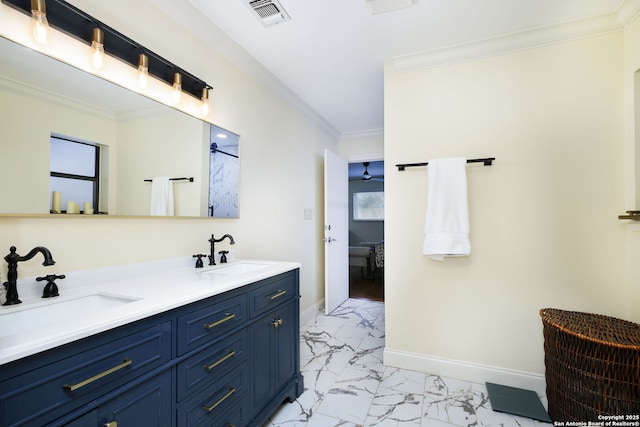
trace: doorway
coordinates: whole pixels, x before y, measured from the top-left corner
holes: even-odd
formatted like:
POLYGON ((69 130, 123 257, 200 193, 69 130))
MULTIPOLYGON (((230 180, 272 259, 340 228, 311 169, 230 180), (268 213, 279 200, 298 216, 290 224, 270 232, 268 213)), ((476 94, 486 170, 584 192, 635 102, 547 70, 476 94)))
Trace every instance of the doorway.
POLYGON ((384 301, 384 161, 349 162, 349 298, 384 301))

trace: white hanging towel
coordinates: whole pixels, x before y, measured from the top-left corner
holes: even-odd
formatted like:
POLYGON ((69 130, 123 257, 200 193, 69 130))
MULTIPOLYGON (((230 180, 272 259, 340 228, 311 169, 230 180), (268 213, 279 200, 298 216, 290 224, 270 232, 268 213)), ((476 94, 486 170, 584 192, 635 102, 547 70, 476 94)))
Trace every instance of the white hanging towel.
POLYGON ((152 179, 150 215, 157 216, 174 216, 174 211, 173 182, 167 177, 156 177, 152 179))
POLYGON ((428 189, 427 206, 424 233, 423 254, 435 260, 442 261, 445 256, 468 256, 470 252, 468 208, 466 172, 466 158, 448 158, 428 160, 428 189))

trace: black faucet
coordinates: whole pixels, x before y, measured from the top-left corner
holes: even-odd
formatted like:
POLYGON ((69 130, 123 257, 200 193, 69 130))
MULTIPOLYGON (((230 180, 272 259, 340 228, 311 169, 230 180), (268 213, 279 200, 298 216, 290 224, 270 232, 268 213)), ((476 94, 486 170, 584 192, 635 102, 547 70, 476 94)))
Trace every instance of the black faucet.
POLYGON ((27 255, 21 256, 16 253, 16 247, 11 245, 10 252, 7 256, 3 257, 8 264, 8 272, 7 277, 8 281, 4 283, 6 290, 6 302, 2 305, 13 305, 21 303, 17 290, 17 282, 18 274, 17 270, 18 262, 27 261, 33 258, 37 253, 41 253, 44 258, 43 266, 47 266, 54 265, 55 263, 50 252, 47 248, 41 246, 33 248, 27 255))
POLYGON ((215 260, 215 251, 214 244, 220 242, 226 238, 229 238, 230 242, 231 245, 235 244, 235 242, 233 238, 230 234, 225 234, 222 238, 218 239, 215 239, 213 233, 208 241, 210 242, 210 254, 208 258, 209 258, 209 265, 216 265, 215 260))

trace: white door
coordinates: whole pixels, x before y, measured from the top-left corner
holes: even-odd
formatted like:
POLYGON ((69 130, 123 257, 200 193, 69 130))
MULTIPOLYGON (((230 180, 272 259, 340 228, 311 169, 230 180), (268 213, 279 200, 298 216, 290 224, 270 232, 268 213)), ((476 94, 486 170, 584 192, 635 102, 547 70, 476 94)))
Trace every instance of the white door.
POLYGON ((325 229, 324 234, 325 256, 325 313, 329 314, 349 297, 348 257, 348 163, 345 159, 325 149, 324 156, 324 205, 325 229))

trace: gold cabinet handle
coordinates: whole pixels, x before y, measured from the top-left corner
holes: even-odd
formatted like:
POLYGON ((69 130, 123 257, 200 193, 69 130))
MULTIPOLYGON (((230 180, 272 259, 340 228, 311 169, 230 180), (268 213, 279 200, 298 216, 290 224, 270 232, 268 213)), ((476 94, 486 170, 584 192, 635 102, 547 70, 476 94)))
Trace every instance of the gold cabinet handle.
POLYGON ((277 328, 283 324, 283 320, 280 318, 278 319, 274 319, 271 323, 274 328, 277 328))
POLYGON ((231 320, 235 318, 235 314, 230 313, 226 313, 226 317, 223 318, 213 323, 209 324, 205 324, 204 327, 206 329, 211 329, 227 321, 231 320))
POLYGON ((230 387, 228 392, 221 398, 211 406, 204 406, 203 409, 208 413, 210 412, 223 402, 233 394, 237 391, 234 387, 230 387))
POLYGON ((105 422, 104 427, 118 427, 118 425, 117 421, 111 421, 113 422, 106 423, 105 422))
POLYGON ((215 362, 210 365, 205 365, 204 368, 205 370, 209 371, 218 365, 222 363, 233 356, 237 353, 233 350, 227 350, 228 353, 224 356, 215 362))
POLYGON ((70 391, 74 391, 100 379, 124 368, 132 364, 132 360, 126 357, 122 363, 98 374, 76 384, 71 385, 67 384, 63 385, 63 389, 70 391))
POLYGON ((269 301, 275 300, 276 299, 286 294, 286 290, 278 290, 276 294, 267 297, 269 301))

